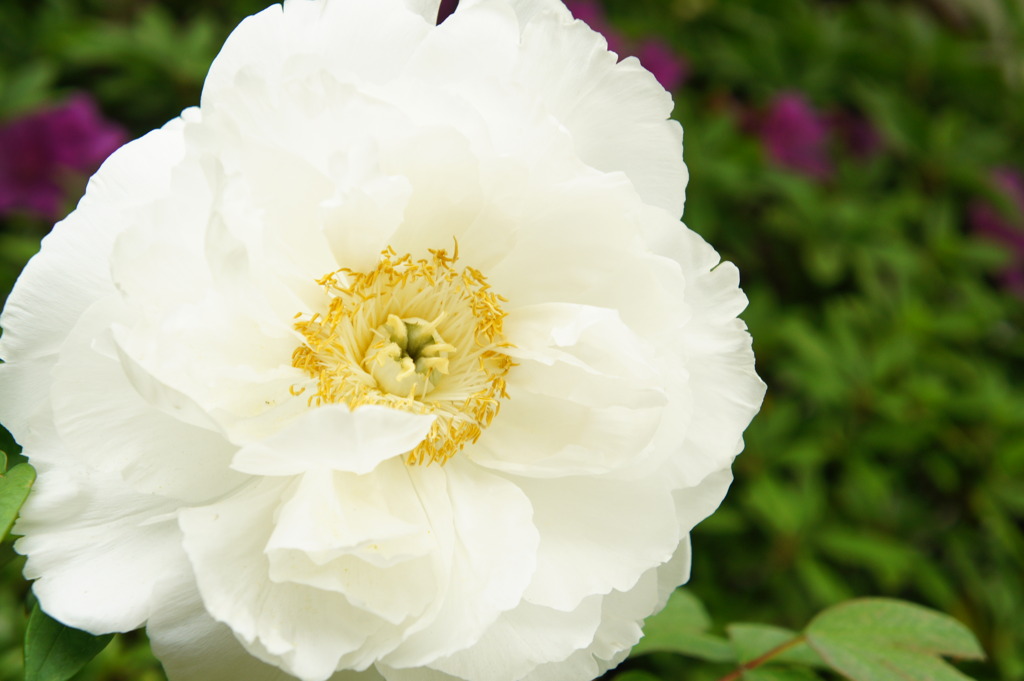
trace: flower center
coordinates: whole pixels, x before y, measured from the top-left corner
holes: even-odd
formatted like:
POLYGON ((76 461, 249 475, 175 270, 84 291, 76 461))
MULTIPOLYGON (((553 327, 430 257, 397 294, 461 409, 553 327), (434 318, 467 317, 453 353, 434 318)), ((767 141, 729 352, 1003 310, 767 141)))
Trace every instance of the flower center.
POLYGON ((391 313, 387 320, 376 332, 380 339, 369 347, 363 361, 363 367, 376 381, 380 389, 393 395, 415 397, 424 397, 433 390, 442 376, 449 373, 449 355, 456 351, 455 347, 444 342, 438 334, 437 327, 443 316, 432 322, 417 318, 401 319, 391 313))
MULTIPOLYGON (((501 398, 507 398, 505 377, 514 363, 501 349, 509 347, 502 334, 504 298, 491 291, 483 274, 473 268, 454 269, 459 254, 457 246, 450 257, 445 250, 430 250, 431 258, 415 260, 408 254, 399 256, 391 247, 384 250, 376 267, 368 272, 355 272, 345 267, 318 280, 327 295, 326 311, 307 317, 298 314, 295 326, 305 341, 293 352, 292 363, 315 379, 316 391, 307 398, 311 406, 343 402, 353 409, 370 403, 437 417, 425 440, 405 456, 409 464, 444 463, 468 443, 476 441, 498 412, 501 398)), ((293 388, 296 396, 306 390, 293 388)))

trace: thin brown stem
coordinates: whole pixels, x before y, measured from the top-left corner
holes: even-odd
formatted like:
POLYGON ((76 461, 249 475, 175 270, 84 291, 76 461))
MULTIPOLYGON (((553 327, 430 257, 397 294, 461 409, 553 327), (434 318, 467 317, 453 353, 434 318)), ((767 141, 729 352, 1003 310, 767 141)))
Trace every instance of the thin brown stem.
POLYGON ((749 671, 754 669, 774 657, 805 641, 805 635, 800 635, 775 647, 762 655, 743 664, 735 670, 717 681, 736 681, 740 679, 745 671, 749 671))

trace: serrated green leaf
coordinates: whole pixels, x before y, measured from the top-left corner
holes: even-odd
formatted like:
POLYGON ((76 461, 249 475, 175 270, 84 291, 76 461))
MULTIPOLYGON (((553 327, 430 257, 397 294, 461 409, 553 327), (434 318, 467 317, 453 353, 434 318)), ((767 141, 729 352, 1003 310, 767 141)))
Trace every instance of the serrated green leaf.
MULTIPOLYGON (((26 499, 36 476, 35 470, 28 464, 22 463, 11 468, 6 474, 0 475, 0 541, 6 536, 13 524, 21 507, 26 499)), ((6 466, 6 456, 4 463, 6 466)))
MULTIPOLYGON (((741 663, 749 662, 802 635, 798 632, 770 625, 739 623, 727 625, 726 630, 741 663)), ((827 666, 818 654, 811 649, 805 642, 801 642, 772 657, 772 662, 789 663, 821 667, 827 666)))
POLYGON ((673 652, 704 660, 720 662, 737 660, 735 654, 729 643, 724 639, 705 633, 710 626, 710 618, 699 600, 684 589, 677 589, 670 597, 664 609, 646 620, 644 627, 644 636, 634 648, 632 654, 639 655, 654 652, 673 652))
POLYGON ((51 618, 36 604, 29 618, 25 639, 25 681, 67 681, 108 645, 113 635, 96 636, 67 626, 51 618))
POLYGON ((856 681, 965 681, 969 678, 937 656, 942 655, 971 659, 984 659, 984 654, 971 631, 952 617, 906 602, 881 598, 849 601, 822 612, 807 627, 806 634, 809 645, 837 671, 856 681))

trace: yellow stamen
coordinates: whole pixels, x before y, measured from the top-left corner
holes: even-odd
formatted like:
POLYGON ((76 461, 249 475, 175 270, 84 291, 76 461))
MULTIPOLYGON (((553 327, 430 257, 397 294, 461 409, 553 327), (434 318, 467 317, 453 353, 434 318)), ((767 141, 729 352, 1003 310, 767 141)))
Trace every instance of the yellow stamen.
MULTIPOLYGON (((310 406, 345 402, 352 410, 368 403, 437 416, 427 438, 405 456, 408 464, 444 463, 469 443, 476 441, 500 409, 499 399, 507 399, 505 376, 514 364, 501 349, 511 347, 501 334, 505 314, 500 305, 508 300, 492 292, 483 273, 467 266, 461 273, 452 267, 458 259, 457 241, 452 256, 442 249, 429 251, 431 258, 414 260, 410 254, 398 255, 390 246, 383 251, 376 267, 368 272, 356 272, 344 267, 317 280, 328 298, 325 312, 298 316, 295 326, 305 340, 293 353, 292 363, 316 380, 316 392, 307 398, 310 406)), ((305 390, 291 389, 296 396, 305 390)))

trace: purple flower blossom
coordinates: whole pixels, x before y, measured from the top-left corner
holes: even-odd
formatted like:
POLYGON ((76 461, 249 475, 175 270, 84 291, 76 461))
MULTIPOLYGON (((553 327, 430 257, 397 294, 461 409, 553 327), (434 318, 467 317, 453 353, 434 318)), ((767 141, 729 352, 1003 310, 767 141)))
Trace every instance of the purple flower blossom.
POLYGON ((685 81, 689 72, 688 62, 664 41, 656 38, 649 38, 633 44, 612 27, 600 3, 596 0, 566 0, 565 4, 576 18, 583 21, 606 38, 609 49, 623 56, 630 54, 637 56, 643 66, 652 73, 665 89, 672 91, 680 87, 685 81))
POLYGON ((877 129, 864 116, 848 111, 843 110, 834 112, 828 116, 828 123, 833 133, 842 143, 845 150, 858 159, 867 160, 878 154, 883 149, 883 141, 877 129))
POLYGON ((570 10, 574 17, 585 22, 593 29, 606 35, 615 31, 608 24, 604 10, 596 0, 565 0, 566 7, 570 10))
POLYGON ((681 57, 666 43, 657 39, 648 39, 641 43, 636 54, 643 66, 648 69, 667 90, 674 91, 684 83, 689 73, 689 64, 681 57))
POLYGON ((0 214, 23 211, 54 220, 62 217, 68 180, 76 176, 88 175, 97 169, 104 159, 127 140, 127 134, 122 128, 104 119, 90 96, 79 94, 60 105, 33 113, 0 126, 0 214))
POLYGON ((1008 168, 998 168, 991 173, 991 180, 996 190, 1004 196, 1009 205, 1009 210, 999 208, 989 201, 977 200, 970 205, 969 212, 969 222, 972 230, 982 237, 1007 248, 1010 254, 1010 262, 1000 273, 1000 279, 1004 287, 1016 295, 1024 298, 1024 176, 1018 171, 1008 168))
POLYGON ((880 134, 867 118, 853 111, 841 109, 822 112, 815 108, 801 92, 785 91, 776 94, 770 102, 766 111, 758 112, 748 110, 741 115, 746 129, 759 138, 770 160, 779 166, 818 180, 828 180, 834 172, 834 162, 840 155, 848 155, 862 161, 872 159, 884 149, 884 142, 880 134))
POLYGON ((814 109, 801 93, 793 92, 782 92, 773 99, 766 114, 758 127, 758 134, 765 149, 772 161, 778 165, 817 179, 827 179, 833 173, 833 166, 828 154, 829 126, 825 118, 814 109))

